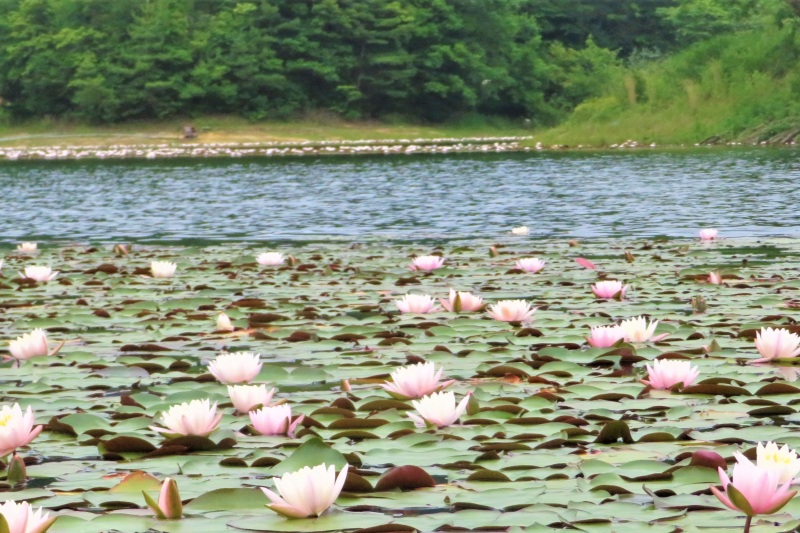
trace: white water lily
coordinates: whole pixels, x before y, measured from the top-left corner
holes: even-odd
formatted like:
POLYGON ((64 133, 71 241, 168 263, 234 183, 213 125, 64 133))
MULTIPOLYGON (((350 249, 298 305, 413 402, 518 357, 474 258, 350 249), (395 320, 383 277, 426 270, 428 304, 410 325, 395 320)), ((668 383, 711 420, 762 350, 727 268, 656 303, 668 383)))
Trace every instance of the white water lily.
POLYGON ((9 350, 12 357, 19 361, 29 359, 36 356, 45 356, 49 353, 47 337, 45 332, 40 328, 36 328, 32 332, 24 334, 15 340, 9 342, 9 350))
POLYGON ((501 300, 495 304, 487 307, 487 314, 492 318, 499 321, 512 322, 524 322, 532 320, 532 316, 536 309, 531 307, 529 303, 523 300, 501 300))
POLYGON ((263 366, 260 360, 260 354, 249 352, 237 352, 229 353, 225 352, 218 355, 215 360, 210 362, 208 367, 211 374, 215 376, 222 384, 250 383, 258 374, 263 366))
POLYGON ((345 482, 349 465, 345 465, 337 477, 334 465, 327 466, 323 463, 312 468, 307 466, 295 472, 287 473, 280 477, 272 478, 278 493, 263 487, 261 489, 271 502, 268 507, 278 513, 291 518, 299 518, 319 516, 333 504, 340 494, 345 482))
POLYGON ((452 391, 444 392, 433 393, 418 400, 411 401, 418 414, 408 412, 407 414, 412 420, 416 427, 423 428, 430 424, 440 428, 449 426, 456 422, 465 411, 471 394, 467 394, 457 406, 454 393, 452 391))
POLYGON ((410 294, 406 294, 401 299, 395 300, 395 304, 399 311, 403 313, 407 313, 424 314, 436 311, 435 300, 431 295, 410 294))
POLYGON ((32 253, 36 252, 38 248, 37 243, 31 242, 21 242, 16 248, 18 252, 25 253, 32 253))
POLYGON ((515 235, 528 235, 530 231, 528 227, 526 226, 517 226, 519 227, 514 227, 511 229, 511 233, 515 235))
POLYGON ((757 446, 757 466, 778 473, 780 485, 781 484, 794 480, 800 472, 800 461, 795 450, 790 450, 787 444, 781 448, 774 442, 769 441, 765 445, 759 442, 757 446))
POLYGON ((277 266, 281 265, 285 262, 285 258, 283 254, 279 252, 265 252, 257 256, 256 259, 259 264, 263 266, 277 266))
POLYGON ((275 388, 267 389, 265 384, 259 385, 236 385, 227 387, 229 396, 235 408, 241 413, 246 413, 256 406, 267 406, 271 400, 275 392, 275 388))
POLYGON ((49 266, 29 266, 24 269, 24 272, 19 273, 21 277, 36 280, 34 281, 44 282, 53 280, 59 273, 58 271, 53 271, 49 266))
POLYGON ((650 340, 658 340, 665 335, 660 335, 656 338, 652 338, 658 324, 658 320, 654 320, 648 323, 645 317, 640 316, 638 317, 629 319, 622 321, 619 325, 625 333, 625 340, 628 342, 646 342, 650 340))
POLYGON ((523 271, 529 273, 537 273, 543 269, 546 265, 546 261, 536 258, 523 258, 518 260, 515 264, 515 268, 523 271))
POLYGON ((151 264, 151 274, 153 278, 170 278, 174 276, 177 267, 176 263, 167 261, 153 261, 151 264))
POLYGON ((168 411, 162 413, 161 418, 162 423, 166 428, 150 426, 151 430, 170 436, 174 435, 195 436, 207 436, 215 430, 222 417, 221 413, 217 414, 217 403, 210 405, 210 399, 202 399, 171 406, 168 411))
POLYGON ((766 362, 774 359, 793 358, 800 355, 800 336, 785 329, 781 328, 773 328, 767 327, 761 329, 756 336, 755 343, 758 351, 762 358, 751 361, 754 362, 766 362))
POLYGON ((217 331, 234 331, 234 327, 229 317, 224 313, 220 313, 216 320, 216 325, 217 331))
POLYGON ((419 398, 445 388, 456 381, 452 380, 440 383, 443 367, 436 371, 434 362, 427 362, 401 367, 391 373, 392 381, 381 385, 391 396, 401 399, 419 398))

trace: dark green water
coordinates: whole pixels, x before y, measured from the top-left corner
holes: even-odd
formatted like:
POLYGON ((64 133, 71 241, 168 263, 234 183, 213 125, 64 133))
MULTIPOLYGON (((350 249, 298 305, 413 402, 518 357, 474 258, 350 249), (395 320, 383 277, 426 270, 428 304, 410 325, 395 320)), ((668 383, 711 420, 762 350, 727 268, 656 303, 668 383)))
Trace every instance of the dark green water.
POLYGON ((769 148, 735 149, 708 148, 694 150, 537 153, 442 156, 413 156, 131 161, 16 162, 0 164, 0 241, 185 242, 312 240, 335 237, 349 240, 377 238, 408 240, 464 238, 502 234, 517 225, 529 225, 532 237, 664 236, 695 237, 698 226, 716 226, 724 236, 798 235, 800 227, 796 204, 800 167, 797 150, 769 148))

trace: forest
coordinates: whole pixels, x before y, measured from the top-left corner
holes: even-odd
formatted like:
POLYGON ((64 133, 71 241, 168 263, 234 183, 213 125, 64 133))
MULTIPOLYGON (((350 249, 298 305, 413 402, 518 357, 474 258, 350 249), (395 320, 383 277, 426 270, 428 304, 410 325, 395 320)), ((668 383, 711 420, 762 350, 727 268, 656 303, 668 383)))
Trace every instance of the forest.
POLYGON ((624 111, 623 107, 658 102, 664 96, 646 72, 667 72, 664 83, 678 85, 682 100, 711 76, 724 86, 745 82, 737 76, 789 79, 800 88, 798 68, 800 0, 101 0, 0 0, 0 123, 51 117, 96 124, 210 114, 237 114, 253 120, 288 119, 313 110, 325 110, 347 119, 440 122, 471 114, 504 117, 540 127, 560 124, 577 111, 586 121, 624 111), (721 61, 724 46, 735 46, 730 39, 762 43, 749 64, 741 65, 742 53, 721 61), (669 70, 674 57, 689 57, 683 73, 669 70))

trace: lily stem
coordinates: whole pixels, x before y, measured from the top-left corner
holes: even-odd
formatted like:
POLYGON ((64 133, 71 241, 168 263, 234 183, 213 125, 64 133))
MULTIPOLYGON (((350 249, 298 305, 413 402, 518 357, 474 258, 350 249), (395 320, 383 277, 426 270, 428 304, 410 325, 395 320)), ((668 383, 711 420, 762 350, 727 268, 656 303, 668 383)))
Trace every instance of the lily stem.
POLYGON ((748 515, 745 522, 744 529, 743 533, 749 533, 752 519, 752 515, 748 515))

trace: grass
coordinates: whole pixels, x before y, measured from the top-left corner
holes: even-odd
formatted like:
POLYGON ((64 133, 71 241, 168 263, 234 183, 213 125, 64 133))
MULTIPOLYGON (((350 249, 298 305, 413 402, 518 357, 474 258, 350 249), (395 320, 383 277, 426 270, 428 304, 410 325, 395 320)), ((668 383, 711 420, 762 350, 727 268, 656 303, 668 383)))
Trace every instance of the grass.
POLYGON ((557 144, 606 146, 631 139, 644 144, 674 145, 699 143, 711 138, 723 141, 762 142, 781 142, 780 133, 800 130, 800 106, 796 97, 800 84, 800 36, 796 36, 789 27, 775 30, 723 35, 701 42, 665 59, 627 70, 608 93, 581 103, 564 123, 552 129, 537 132, 537 139, 547 145, 557 144))
POLYGON ((292 121, 282 122, 252 122, 242 118, 230 116, 207 116, 188 119, 175 119, 159 121, 139 121, 109 126, 89 126, 84 124, 58 121, 37 121, 19 125, 0 127, 0 146, 16 146, 25 147, 59 145, 86 146, 132 145, 166 143, 181 143, 182 126, 192 124, 200 134, 195 142, 207 144, 230 143, 317 141, 383 140, 451 137, 455 138, 470 137, 522 136, 531 134, 530 130, 509 122, 467 120, 441 125, 391 124, 374 121, 346 121, 324 114, 292 121))

